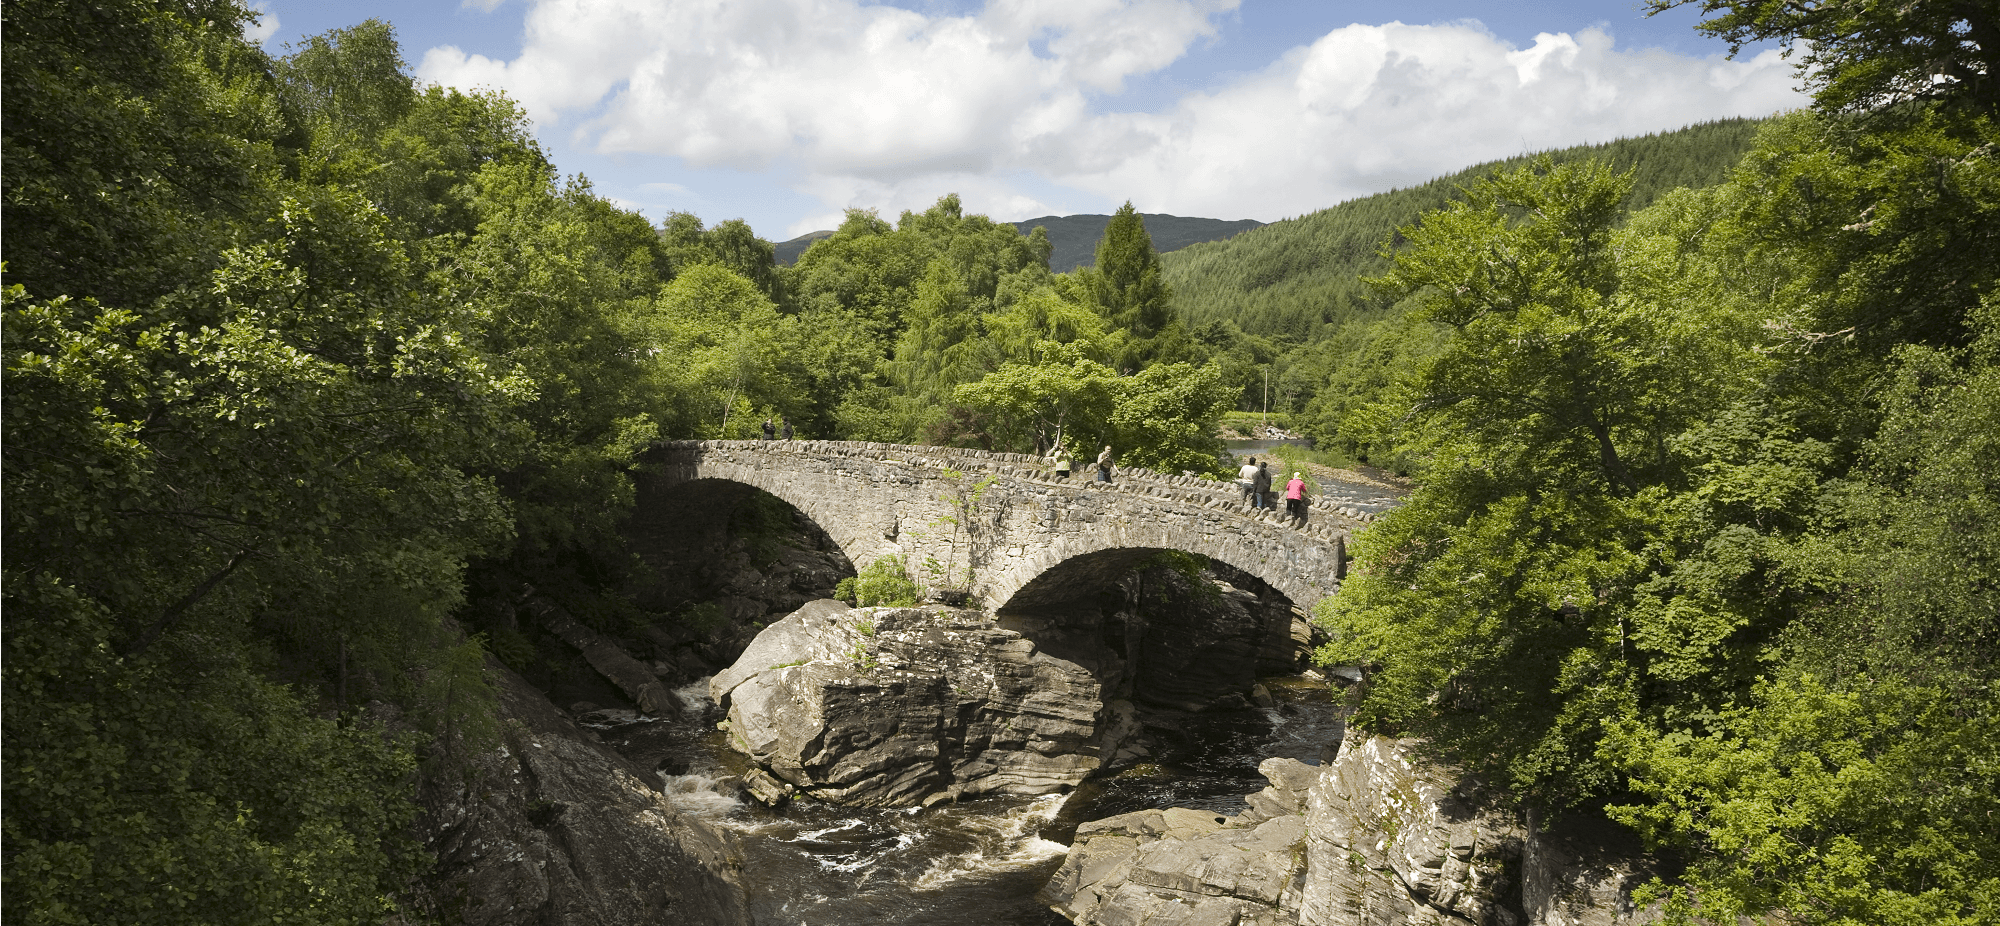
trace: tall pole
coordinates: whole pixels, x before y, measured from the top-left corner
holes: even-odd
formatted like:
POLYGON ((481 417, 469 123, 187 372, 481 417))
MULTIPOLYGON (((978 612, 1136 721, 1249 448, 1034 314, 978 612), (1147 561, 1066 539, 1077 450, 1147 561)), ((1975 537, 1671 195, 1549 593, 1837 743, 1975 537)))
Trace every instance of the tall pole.
POLYGON ((1267 363, 1265 373, 1265 378, 1263 402, 1263 428, 1268 431, 1268 405, 1269 377, 1270 369, 1267 363))

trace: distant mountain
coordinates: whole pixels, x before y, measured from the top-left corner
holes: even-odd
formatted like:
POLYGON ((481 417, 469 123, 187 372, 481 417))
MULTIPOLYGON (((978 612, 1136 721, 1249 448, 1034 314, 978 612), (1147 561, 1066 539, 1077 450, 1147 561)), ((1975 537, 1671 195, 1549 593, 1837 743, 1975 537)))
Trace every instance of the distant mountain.
MULTIPOLYGON (((1092 266, 1097 244, 1109 222, 1110 215, 1049 216, 1012 223, 1025 235, 1038 226, 1045 228, 1053 246, 1049 267, 1056 272, 1066 272, 1080 266, 1092 266)), ((1224 240, 1240 232, 1260 227, 1264 224, 1253 220, 1225 220, 1141 213, 1156 250, 1163 253, 1193 244, 1224 240)), ((832 235, 833 231, 815 231, 774 245, 774 253, 779 263, 790 265, 816 240, 832 235)))
POLYGON ((779 264, 790 265, 815 241, 835 234, 833 230, 819 230, 773 245, 776 260, 779 264))
MULTIPOLYGON (((1067 272, 1077 267, 1093 265, 1096 247, 1112 216, 1085 214, 1066 216, 1048 216, 1011 223, 1026 235, 1039 225, 1045 229, 1054 247, 1049 262, 1050 269, 1057 272, 1067 272)), ((1156 251, 1163 253, 1198 243, 1220 241, 1265 224, 1254 220, 1226 220, 1141 213, 1143 219, 1156 251)))

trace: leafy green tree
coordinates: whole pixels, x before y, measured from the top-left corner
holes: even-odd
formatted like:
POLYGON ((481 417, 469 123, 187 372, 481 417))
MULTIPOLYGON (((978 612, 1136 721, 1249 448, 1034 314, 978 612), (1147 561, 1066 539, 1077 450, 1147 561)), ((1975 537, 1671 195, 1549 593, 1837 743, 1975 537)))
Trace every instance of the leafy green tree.
POLYGON ((1700 275, 1683 244, 1713 220, 1715 204, 1695 203, 1620 233, 1613 228, 1628 179, 1601 166, 1542 164, 1478 183, 1463 201, 1402 232, 1410 243, 1382 284, 1418 297, 1421 317, 1445 326, 1452 338, 1415 378, 1409 412, 1413 441, 1428 453, 1424 487, 1386 524, 1363 537, 1359 555, 1366 566, 1331 607, 1336 639, 1324 656, 1370 666, 1365 720, 1433 735, 1524 794, 1558 806, 1616 786, 1615 771, 1596 756, 1600 718, 1645 696, 1650 709, 1677 702, 1679 692, 1642 690, 1645 656, 1633 652, 1631 603, 1674 540, 1664 490, 1681 479, 1667 440, 1738 396, 1753 368, 1748 320, 1663 287, 1700 275))
POLYGON ((784 357, 796 343, 796 323, 783 315, 750 281, 718 264, 703 264, 684 272, 662 290, 650 320, 655 367, 664 387, 686 404, 674 421, 675 432, 727 438, 755 436, 762 420, 756 409, 788 408, 800 401, 784 357))
POLYGON ((678 273, 703 264, 719 264, 748 279, 774 303, 782 306, 787 303, 784 283, 776 263, 772 244, 756 236, 742 219, 728 220, 706 229, 699 218, 689 213, 673 212, 662 225, 660 236, 674 272, 678 273))
POLYGON ((1041 351, 1039 360, 1010 362, 977 381, 958 386, 953 399, 962 406, 994 415, 1002 445, 1029 451, 1044 451, 1061 439, 1076 453, 1106 437, 1119 384, 1115 371, 1068 345, 1050 342, 1041 351))
POLYGON ((1123 465, 1143 467, 1169 473, 1188 471, 1215 476, 1227 475, 1222 444, 1214 435, 1217 423, 1233 397, 1219 364, 1211 363, 1198 367, 1183 363, 1151 365, 1135 375, 1117 380, 1116 402, 1111 415, 1112 441, 1123 465))
POLYGON ((1856 2, 1792 3, 1781 0, 1647 0, 1648 15, 1695 3, 1711 17, 1696 28, 1731 43, 1733 55, 1747 45, 1776 41, 1788 44, 1787 54, 1803 50, 1797 72, 1820 106, 1831 112, 1866 112, 1909 101, 1963 101, 1991 116, 2000 115, 2000 15, 1990 5, 1968 0, 1935 0, 1898 4, 1856 2))
POLYGON ((5 624, 6 882, 9 922, 374 922, 395 914, 395 899, 426 859, 406 838, 417 774, 448 774, 456 751, 491 742, 494 708, 479 646, 448 620, 535 565, 613 535, 630 452, 650 437, 658 400, 637 357, 633 312, 661 283, 658 238, 643 219, 610 209, 580 182, 558 187, 505 100, 412 89, 389 31, 376 23, 311 40, 294 60, 274 63, 241 38, 241 5, 66 4, 8 4, 5 218, 11 229, 5 297, 5 624), (378 701, 418 735, 391 738, 357 706, 378 701))

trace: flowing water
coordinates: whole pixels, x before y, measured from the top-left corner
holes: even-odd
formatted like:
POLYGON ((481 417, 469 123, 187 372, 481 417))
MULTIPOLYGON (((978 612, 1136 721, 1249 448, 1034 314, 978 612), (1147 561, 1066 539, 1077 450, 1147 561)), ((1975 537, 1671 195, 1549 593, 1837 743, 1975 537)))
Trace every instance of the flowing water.
POLYGON ((1146 731, 1158 745, 1156 761, 1086 784, 1074 793, 1033 798, 991 798, 922 810, 847 808, 797 802, 775 811, 739 798, 732 778, 744 768, 713 730, 716 717, 703 680, 680 691, 691 721, 655 721, 616 711, 594 726, 607 743, 641 764, 661 768, 673 804, 739 835, 745 850, 745 874, 758 926, 1058 926, 1067 922, 1033 897, 1056 870, 1079 823, 1142 809, 1182 806, 1233 814, 1245 808, 1244 798, 1267 784, 1255 767, 1268 756, 1288 756, 1314 765, 1340 739, 1341 725, 1324 682, 1302 679, 1266 680, 1277 706, 1238 712, 1159 715, 1146 731))

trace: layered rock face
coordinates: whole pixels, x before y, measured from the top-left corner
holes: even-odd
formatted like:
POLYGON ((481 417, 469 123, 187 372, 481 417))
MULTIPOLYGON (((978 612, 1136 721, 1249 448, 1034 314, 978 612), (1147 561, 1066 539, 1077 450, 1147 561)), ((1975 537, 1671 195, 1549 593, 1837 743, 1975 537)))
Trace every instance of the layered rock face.
POLYGON ((1084 926, 1614 926, 1640 926, 1657 921, 1656 911, 1635 908, 1630 891, 1653 874, 1626 833, 1573 820, 1548 829, 1526 826, 1512 813, 1481 808, 1455 774, 1417 758, 1413 741, 1350 733, 1333 763, 1315 768, 1290 759, 1268 759, 1260 768, 1272 786, 1249 798, 1250 810, 1232 818, 1183 809, 1141 811, 1080 826, 1066 862, 1039 897, 1059 913, 1084 926))
POLYGON ((1151 924, 1185 926, 1276 926, 1296 923, 1306 871, 1307 823, 1302 811, 1319 770, 1292 759, 1269 759, 1259 767, 1272 785, 1249 799, 1250 809, 1232 818, 1184 808, 1132 812, 1079 826, 1069 857, 1038 898, 1075 923, 1102 926, 1151 924))
POLYGON ((488 665, 500 688, 502 745, 472 760, 474 775, 427 782, 424 790, 426 844, 439 858, 426 899, 439 920, 473 926, 646 926, 666 922, 748 926, 751 920, 740 872, 740 854, 731 836, 675 810, 646 773, 598 743, 593 733, 575 725, 523 679, 495 663, 488 665))
POLYGON ((836 600, 812 602, 763 631, 732 667, 713 677, 710 695, 727 706, 730 742, 776 779, 749 781, 753 793, 768 800, 799 792, 824 800, 864 806, 906 806, 992 793, 1034 795, 1070 788, 1099 767, 1104 745, 1096 735, 1104 703, 1090 670, 1038 650, 1035 644, 981 612, 934 607, 853 609, 836 600))
POLYGON ((1299 923, 1314 926, 1375 926, 1435 922, 1467 922, 1481 926, 1512 926, 1520 921, 1513 895, 1524 833, 1511 817, 1481 812, 1455 789, 1460 783, 1445 770, 1416 760, 1411 741, 1351 734, 1335 760, 1311 787, 1307 810, 1307 875, 1299 923))

